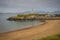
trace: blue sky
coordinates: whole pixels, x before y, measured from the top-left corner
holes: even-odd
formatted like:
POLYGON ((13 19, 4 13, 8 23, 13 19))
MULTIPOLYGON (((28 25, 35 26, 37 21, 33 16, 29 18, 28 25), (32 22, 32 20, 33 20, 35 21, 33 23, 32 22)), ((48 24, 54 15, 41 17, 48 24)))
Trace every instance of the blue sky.
POLYGON ((39 11, 44 11, 48 12, 49 10, 49 12, 54 11, 60 11, 60 0, 0 0, 0 12, 4 12, 5 13, 10 12, 14 13, 19 12, 31 11, 33 8, 36 12, 36 10, 39 11))

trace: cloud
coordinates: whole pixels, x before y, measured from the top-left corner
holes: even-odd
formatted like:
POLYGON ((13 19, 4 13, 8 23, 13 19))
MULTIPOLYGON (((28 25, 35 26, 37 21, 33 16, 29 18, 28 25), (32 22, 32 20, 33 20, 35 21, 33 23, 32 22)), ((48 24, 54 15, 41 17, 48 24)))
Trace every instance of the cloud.
POLYGON ((14 10, 19 10, 21 11, 26 10, 31 10, 32 8, 37 10, 38 8, 38 10, 51 11, 60 10, 60 0, 0 0, 0 13, 2 11, 6 12, 4 11, 8 12, 5 10, 8 10, 10 12, 15 12, 13 11, 17 12, 19 12, 14 10))

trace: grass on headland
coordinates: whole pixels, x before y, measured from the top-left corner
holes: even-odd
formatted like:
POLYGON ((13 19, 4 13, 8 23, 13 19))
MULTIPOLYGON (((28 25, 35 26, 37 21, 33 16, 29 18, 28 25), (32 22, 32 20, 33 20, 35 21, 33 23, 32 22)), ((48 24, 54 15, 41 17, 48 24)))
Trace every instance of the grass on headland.
POLYGON ((40 40, 60 40, 60 34, 56 34, 58 35, 51 36, 45 37, 47 38, 37 39, 40 40))

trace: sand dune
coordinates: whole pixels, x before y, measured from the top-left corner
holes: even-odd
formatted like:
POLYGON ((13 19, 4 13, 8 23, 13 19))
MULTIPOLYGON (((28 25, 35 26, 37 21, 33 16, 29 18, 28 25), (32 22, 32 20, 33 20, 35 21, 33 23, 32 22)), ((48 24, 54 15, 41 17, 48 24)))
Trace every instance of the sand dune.
POLYGON ((46 20, 45 24, 39 25, 36 26, 31 28, 27 28, 23 30, 19 30, 10 32, 0 34, 0 40, 36 40, 41 38, 44 37, 51 35, 54 35, 60 33, 60 20, 46 20))

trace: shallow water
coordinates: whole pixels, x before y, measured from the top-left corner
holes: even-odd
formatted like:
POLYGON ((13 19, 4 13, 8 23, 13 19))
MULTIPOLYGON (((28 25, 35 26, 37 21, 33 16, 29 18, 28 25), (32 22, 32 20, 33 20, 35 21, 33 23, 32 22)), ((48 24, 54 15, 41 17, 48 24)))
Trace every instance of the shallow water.
POLYGON ((22 21, 24 22, 16 21, 8 21, 6 20, 8 17, 17 15, 18 14, 14 14, 8 13, 10 14, 5 13, 5 14, 0 13, 0 33, 11 31, 21 29, 34 26, 37 25, 42 24, 42 22, 40 21, 35 21, 37 20, 33 21, 22 21))

